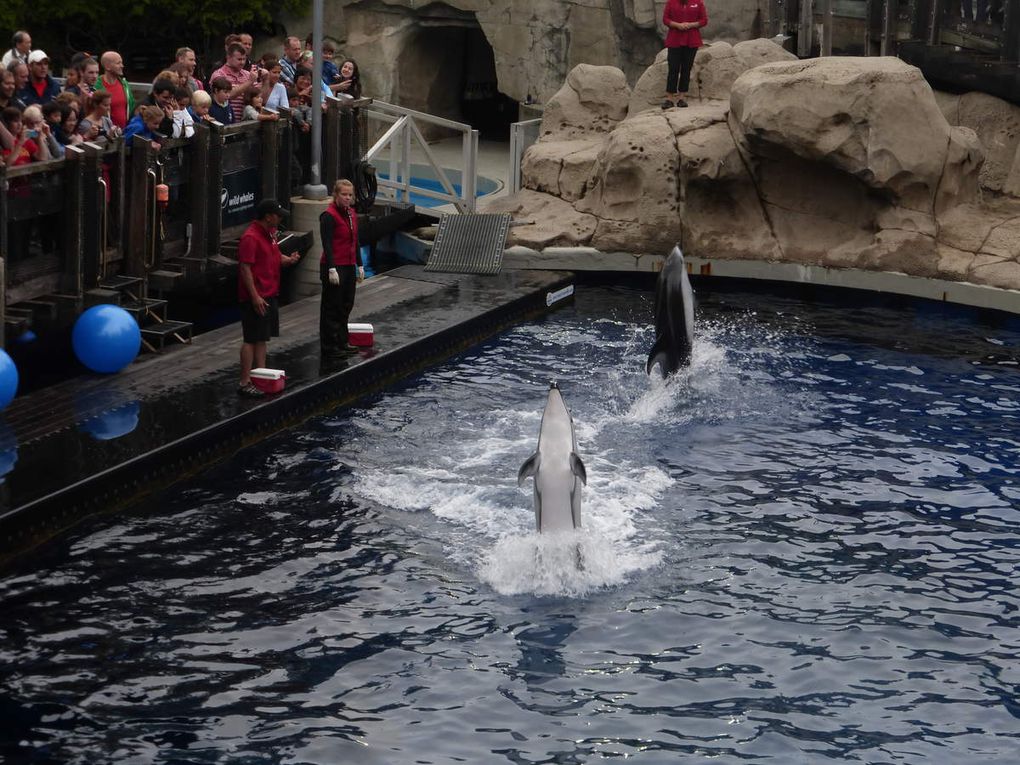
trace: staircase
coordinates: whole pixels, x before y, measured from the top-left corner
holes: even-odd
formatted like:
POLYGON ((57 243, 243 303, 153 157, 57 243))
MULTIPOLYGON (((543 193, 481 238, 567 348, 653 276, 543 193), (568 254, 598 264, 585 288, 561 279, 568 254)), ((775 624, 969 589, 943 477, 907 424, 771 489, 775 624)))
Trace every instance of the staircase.
MULTIPOLYGON (((133 316, 139 325, 141 332, 143 348, 149 352, 160 353, 169 345, 176 343, 181 344, 190 344, 192 337, 192 326, 191 322, 174 321, 167 318, 167 300, 140 296, 144 293, 143 279, 136 277, 116 275, 104 278, 97 288, 86 291, 84 309, 99 304, 112 304, 120 306, 133 316)), ((157 271, 150 274, 150 278, 160 273, 157 271)))

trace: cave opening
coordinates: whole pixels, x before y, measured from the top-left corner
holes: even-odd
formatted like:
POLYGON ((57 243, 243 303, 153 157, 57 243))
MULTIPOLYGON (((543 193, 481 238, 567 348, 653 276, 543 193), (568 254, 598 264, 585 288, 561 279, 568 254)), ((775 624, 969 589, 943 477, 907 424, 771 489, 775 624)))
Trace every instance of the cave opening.
MULTIPOLYGON (((395 97, 396 103, 431 114, 470 124, 477 129, 482 139, 503 140, 508 139, 511 123, 518 121, 519 103, 500 91, 493 49, 473 14, 459 11, 442 4, 435 4, 419 11, 417 24, 409 36, 397 61, 395 97)), ((430 138, 442 136, 442 131, 434 131, 430 138)))

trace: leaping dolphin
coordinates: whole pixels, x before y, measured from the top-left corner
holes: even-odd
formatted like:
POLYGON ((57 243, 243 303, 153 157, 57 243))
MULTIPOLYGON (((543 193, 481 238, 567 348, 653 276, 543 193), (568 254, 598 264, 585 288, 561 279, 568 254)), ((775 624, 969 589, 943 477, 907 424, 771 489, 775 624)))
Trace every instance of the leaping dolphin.
POLYGON ((649 375, 657 364, 663 378, 668 377, 690 361, 693 346, 694 294, 690 284, 683 255, 679 246, 675 246, 666 260, 658 277, 655 298, 655 322, 656 338, 648 357, 646 371, 649 375))
POLYGON ((541 423, 537 450, 520 467, 517 484, 521 486, 527 477, 534 476, 534 505, 537 529, 540 533, 569 530, 580 527, 581 484, 586 484, 587 478, 584 464, 578 455, 573 423, 556 383, 551 383, 541 423))

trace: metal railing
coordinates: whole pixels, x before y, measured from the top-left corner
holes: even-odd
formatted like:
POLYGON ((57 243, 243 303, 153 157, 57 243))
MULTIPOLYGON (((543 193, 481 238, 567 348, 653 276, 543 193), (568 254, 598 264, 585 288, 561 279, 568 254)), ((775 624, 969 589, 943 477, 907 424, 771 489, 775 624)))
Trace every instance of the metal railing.
POLYGON ((411 202, 411 193, 451 204, 461 213, 474 212, 476 204, 478 143, 480 133, 469 125, 376 100, 365 112, 368 119, 390 125, 365 155, 365 161, 384 161, 388 150, 389 177, 378 177, 378 188, 395 201, 411 202), (430 125, 462 133, 462 167, 460 171, 461 184, 459 192, 446 170, 436 158, 418 125, 430 125), (416 141, 442 191, 416 185, 411 175, 412 163, 412 149, 416 141))
POLYGON ((510 163, 508 175, 508 193, 513 194, 521 190, 522 165, 524 152, 539 139, 541 119, 537 118, 524 121, 512 123, 510 127, 510 163))

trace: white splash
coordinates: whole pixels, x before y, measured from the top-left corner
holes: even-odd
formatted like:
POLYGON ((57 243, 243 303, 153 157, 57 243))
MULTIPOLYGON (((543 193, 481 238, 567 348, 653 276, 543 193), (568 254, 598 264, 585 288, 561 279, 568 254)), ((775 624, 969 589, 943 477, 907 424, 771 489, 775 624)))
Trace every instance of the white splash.
POLYGON ((654 550, 629 549, 598 533, 578 530, 573 532, 504 537, 487 553, 478 568, 478 577, 502 595, 531 594, 543 596, 582 597, 596 590, 621 584, 632 572, 658 565, 662 554, 654 550))

